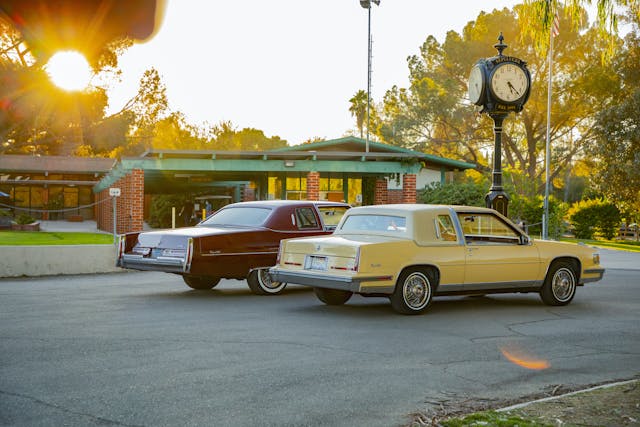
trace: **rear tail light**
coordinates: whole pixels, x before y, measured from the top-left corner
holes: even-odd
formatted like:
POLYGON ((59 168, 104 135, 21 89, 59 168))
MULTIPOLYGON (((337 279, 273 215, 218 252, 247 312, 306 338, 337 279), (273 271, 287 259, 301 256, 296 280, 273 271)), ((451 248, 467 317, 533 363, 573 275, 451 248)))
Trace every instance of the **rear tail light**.
POLYGON ((358 248, 354 262, 354 265, 352 271, 356 272, 359 270, 360 254, 360 248, 358 248))
POLYGON ((120 235, 118 239, 117 253, 116 256, 116 266, 120 266, 120 261, 124 255, 126 243, 126 239, 125 235, 120 235))
POLYGON ((276 265, 279 265, 282 257, 283 249, 284 244, 281 242, 279 246, 279 247, 276 260, 276 265))
POLYGON ((194 251, 194 247, 193 249, 194 243, 193 238, 189 238, 188 240, 185 257, 184 259, 183 270, 185 272, 189 272, 190 270, 191 265, 194 251))

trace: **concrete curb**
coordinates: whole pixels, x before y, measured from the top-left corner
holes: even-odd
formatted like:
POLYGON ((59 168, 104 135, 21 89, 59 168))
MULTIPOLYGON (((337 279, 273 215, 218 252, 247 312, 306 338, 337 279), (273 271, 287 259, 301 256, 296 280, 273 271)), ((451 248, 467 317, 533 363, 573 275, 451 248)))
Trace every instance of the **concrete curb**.
POLYGON ((588 388, 555 396, 552 396, 531 401, 525 402, 502 408, 495 410, 498 412, 506 412, 512 410, 520 409, 533 404, 556 400, 566 397, 570 396, 602 389, 610 388, 616 386, 622 385, 629 384, 640 381, 640 380, 636 379, 631 380, 621 381, 618 382, 605 384, 588 388))
POLYGON ((116 247, 110 243, 109 245, 68 245, 46 246, 0 246, 0 277, 36 276, 105 273, 110 272, 123 271, 115 266, 116 247))

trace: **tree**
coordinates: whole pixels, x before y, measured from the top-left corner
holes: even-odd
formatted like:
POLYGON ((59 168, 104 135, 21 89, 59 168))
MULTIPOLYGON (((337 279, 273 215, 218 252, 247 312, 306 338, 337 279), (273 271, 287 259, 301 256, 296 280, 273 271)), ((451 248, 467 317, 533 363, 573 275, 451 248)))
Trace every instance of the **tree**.
MULTIPOLYGON (((549 43, 549 33, 554 17, 554 11, 562 10, 569 17, 574 30, 583 25, 586 19, 583 7, 591 5, 592 0, 569 0, 562 3, 558 0, 525 0, 524 6, 521 10, 521 16, 524 31, 523 36, 533 39, 538 52, 542 53, 546 51, 549 43)), ((618 32, 619 10, 626 11, 628 15, 640 20, 640 0, 597 0, 596 29, 600 39, 604 40, 607 46, 602 52, 602 58, 604 62, 609 62, 616 52, 618 43, 617 38, 618 32)))
MULTIPOLYGON (((104 132, 112 132, 107 129, 110 123, 102 120, 107 103, 107 96, 104 88, 94 87, 82 92, 71 93, 55 87, 44 70, 42 61, 46 56, 34 56, 21 34, 11 25, 4 21, 0 21, 0 112, 0 150, 4 153, 21 153, 53 155, 86 154, 94 154, 92 137, 104 132), (97 129, 95 123, 101 124, 97 129)), ((90 59, 94 72, 117 74, 117 58, 120 53, 131 45, 131 41, 119 39, 113 41, 102 47, 101 51, 90 59)))
POLYGON ((274 136, 269 138, 265 136, 263 131, 252 128, 245 128, 238 132, 231 122, 227 121, 223 121, 212 128, 213 140, 211 141, 212 149, 217 150, 239 150, 262 151, 286 147, 288 142, 282 139, 278 136, 274 136))
MULTIPOLYGON (((523 112, 506 120, 503 132, 503 144, 505 177, 512 177, 510 184, 516 192, 530 196, 540 193, 543 186, 542 171, 545 141, 548 65, 546 55, 539 55, 533 48, 533 40, 517 41, 523 24, 520 20, 521 7, 516 7, 514 12, 506 9, 480 14, 476 20, 468 23, 461 35, 451 30, 442 45, 431 35, 421 47, 420 54, 408 58, 410 88, 392 87, 385 96, 379 135, 386 142, 447 157, 460 158, 479 165, 487 164, 483 151, 491 150, 493 145, 492 122, 488 117, 475 115, 473 107, 466 101, 468 73, 476 59, 497 55, 492 46, 496 41, 496 27, 501 29, 509 45, 507 54, 526 59, 533 78, 532 94, 523 112)), ((586 143, 593 138, 594 117, 597 111, 615 101, 620 89, 620 81, 600 62, 600 56, 605 47, 596 30, 585 28, 583 35, 566 24, 566 29, 556 43, 551 137, 553 142, 552 178, 560 176, 570 162, 582 152, 586 143)))
POLYGON ((367 94, 364 90, 360 90, 349 100, 350 104, 349 112, 356 118, 356 126, 358 129, 360 134, 360 138, 364 137, 363 136, 363 130, 367 112, 367 108, 368 98, 367 94))
POLYGON ((595 127, 595 137, 589 148, 592 182, 597 191, 616 203, 620 208, 635 217, 640 210, 640 140, 640 71, 637 66, 640 61, 640 18, 630 13, 628 18, 633 27, 633 31, 629 32, 619 55, 613 59, 611 67, 613 72, 622 78, 618 102, 604 109, 598 114, 595 127))

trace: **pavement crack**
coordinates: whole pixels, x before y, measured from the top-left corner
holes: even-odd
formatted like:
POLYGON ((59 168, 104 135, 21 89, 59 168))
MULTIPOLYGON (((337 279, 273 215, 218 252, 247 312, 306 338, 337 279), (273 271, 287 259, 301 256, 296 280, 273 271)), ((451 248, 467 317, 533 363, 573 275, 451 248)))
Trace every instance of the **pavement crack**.
POLYGON ((29 400, 38 404, 61 411, 65 413, 88 418, 106 426, 107 425, 129 427, 145 427, 141 425, 127 424, 93 415, 71 410, 55 404, 47 402, 32 396, 0 390, 0 395, 10 396, 29 400))

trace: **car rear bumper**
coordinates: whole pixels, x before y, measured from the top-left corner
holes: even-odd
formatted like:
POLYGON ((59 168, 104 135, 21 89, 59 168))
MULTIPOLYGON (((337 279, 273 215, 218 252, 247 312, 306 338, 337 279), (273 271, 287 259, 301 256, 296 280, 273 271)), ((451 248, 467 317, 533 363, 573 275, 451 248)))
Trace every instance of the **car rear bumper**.
POLYGON ((374 282, 387 281, 391 280, 391 276, 367 276, 359 277, 328 275, 325 273, 319 273, 303 271, 294 271, 273 267, 269 269, 269 273, 274 281, 296 284, 314 287, 340 290, 358 293, 393 293, 393 287, 386 287, 362 286, 362 282, 374 282))
POLYGON ((184 259, 163 257, 153 258, 146 258, 142 256, 125 254, 118 260, 117 266, 123 268, 147 271, 156 271, 176 273, 183 273, 188 272, 187 266, 184 259))

